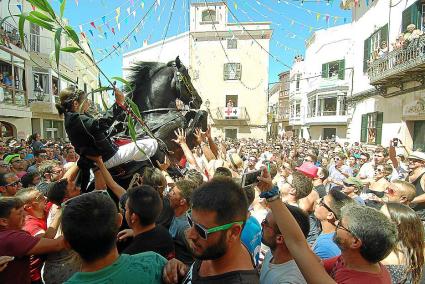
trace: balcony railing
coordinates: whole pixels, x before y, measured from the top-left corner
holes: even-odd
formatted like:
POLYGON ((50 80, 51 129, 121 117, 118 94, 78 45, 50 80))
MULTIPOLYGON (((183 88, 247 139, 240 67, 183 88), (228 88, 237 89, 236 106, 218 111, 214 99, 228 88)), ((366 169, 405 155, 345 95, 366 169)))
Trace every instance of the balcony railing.
POLYGON ((250 119, 249 115, 245 107, 220 107, 213 110, 212 114, 214 119, 223 120, 240 120, 249 121, 250 119))
POLYGON ((25 91, 17 90, 18 89, 14 89, 15 93, 11 87, 6 87, 3 85, 4 86, 0 86, 0 103, 9 104, 9 105, 26 106, 27 104, 25 96, 25 91))
POLYGON ((53 96, 49 94, 43 92, 37 91, 33 91, 30 96, 29 99, 29 103, 40 102, 48 103, 52 102, 52 98, 53 96))
POLYGON ((422 64, 425 69, 425 36, 423 35, 411 42, 408 46, 392 51, 371 63, 368 70, 371 85, 378 85, 385 82, 386 79, 395 78, 401 75, 405 72, 417 68, 422 64))

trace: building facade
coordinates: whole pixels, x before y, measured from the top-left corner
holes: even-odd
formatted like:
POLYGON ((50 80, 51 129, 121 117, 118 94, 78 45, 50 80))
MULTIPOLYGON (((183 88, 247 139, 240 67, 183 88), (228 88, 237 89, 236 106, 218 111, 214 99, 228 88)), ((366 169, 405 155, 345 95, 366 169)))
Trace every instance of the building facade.
POLYGON ((148 45, 123 55, 123 76, 127 77, 133 63, 139 61, 154 61, 167 62, 180 55, 181 62, 187 66, 194 85, 204 102, 203 106, 209 113, 209 120, 213 127, 213 135, 231 138, 256 137, 265 139, 267 131, 267 97, 269 60, 267 53, 272 32, 270 28, 270 23, 229 23, 227 6, 223 3, 192 3, 190 10, 190 31, 165 40, 148 45))
MULTIPOLYGON (((51 62, 49 56, 54 49, 53 34, 49 31, 27 22, 24 27, 25 37, 25 42, 21 43, 15 22, 12 17, 2 23, 3 31, 10 40, 10 48, 6 43, 0 44, 0 122, 1 128, 0 137, 5 138, 9 137, 26 138, 31 134, 37 132, 44 138, 66 138, 63 122, 63 118, 59 116, 55 106, 60 90, 70 85, 76 85, 88 92, 98 87, 98 70, 90 63, 90 59, 81 53, 61 53, 59 70, 57 70, 55 62, 51 62)), ((0 18, 8 16, 7 2, 3 0, 0 4, 0 18)), ((22 8, 24 13, 32 10, 30 4, 25 2, 22 8)), ((15 5, 11 5, 11 14, 17 14, 21 13, 15 5)), ((63 36, 61 46, 68 46, 71 42, 63 36)), ((92 99, 95 105, 99 105, 99 98, 93 96, 92 99)))
POLYGON ((282 137, 287 131, 291 131, 292 127, 289 124, 289 97, 290 75, 290 71, 284 71, 278 75, 279 77, 279 81, 275 83, 270 83, 269 87, 268 110, 268 137, 274 139, 278 137, 282 137))

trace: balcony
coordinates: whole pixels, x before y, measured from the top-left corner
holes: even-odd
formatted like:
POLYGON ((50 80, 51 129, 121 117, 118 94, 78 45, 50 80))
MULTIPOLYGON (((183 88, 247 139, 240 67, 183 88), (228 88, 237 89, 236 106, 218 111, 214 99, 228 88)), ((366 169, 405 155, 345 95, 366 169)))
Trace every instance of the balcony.
POLYGON ((322 78, 320 77, 309 79, 307 83, 308 83, 308 93, 318 92, 337 90, 348 90, 349 86, 349 82, 346 80, 342 80, 338 78, 338 74, 328 78, 322 78))
POLYGON ((217 107, 219 108, 212 109, 210 113, 211 116, 215 123, 225 124, 228 125, 241 125, 245 124, 246 125, 250 121, 250 117, 245 107, 217 107))
POLYGON ((29 104, 32 112, 41 113, 57 113, 57 111, 55 107, 55 96, 40 91, 34 90, 36 91, 32 91, 29 97, 29 104))
POLYGON ((425 70, 425 35, 423 35, 413 41, 407 46, 397 50, 393 50, 383 57, 375 60, 369 65, 368 73, 371 85, 376 86, 400 85, 402 82, 416 80, 415 75, 421 75, 416 77, 422 77, 425 70))

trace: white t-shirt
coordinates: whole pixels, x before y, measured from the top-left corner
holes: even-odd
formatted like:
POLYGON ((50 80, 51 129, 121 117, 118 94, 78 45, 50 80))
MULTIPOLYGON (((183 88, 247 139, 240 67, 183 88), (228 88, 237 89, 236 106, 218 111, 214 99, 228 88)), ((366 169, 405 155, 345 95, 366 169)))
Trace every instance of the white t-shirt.
POLYGON ((270 263, 272 258, 272 254, 270 250, 266 254, 261 270, 260 275, 260 283, 263 284, 305 284, 307 283, 300 271, 295 261, 291 260, 285 263, 279 264, 274 264, 270 263))

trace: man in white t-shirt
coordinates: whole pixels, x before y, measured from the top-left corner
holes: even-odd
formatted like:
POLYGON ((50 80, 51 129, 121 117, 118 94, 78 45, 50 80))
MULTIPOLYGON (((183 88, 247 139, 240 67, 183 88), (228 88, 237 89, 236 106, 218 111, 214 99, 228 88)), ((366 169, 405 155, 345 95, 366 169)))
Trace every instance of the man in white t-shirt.
MULTIPOLYGON (((285 244, 285 237, 280 232, 271 212, 269 212, 261 224, 262 226, 262 242, 270 248, 265 257, 262 266, 260 274, 260 283, 269 284, 279 283, 302 284, 307 283, 300 271, 297 265, 285 244)), ((308 234, 310 226, 309 225, 309 219, 306 213, 301 209, 295 206, 287 205, 288 208, 299 225, 306 238, 308 234)))

